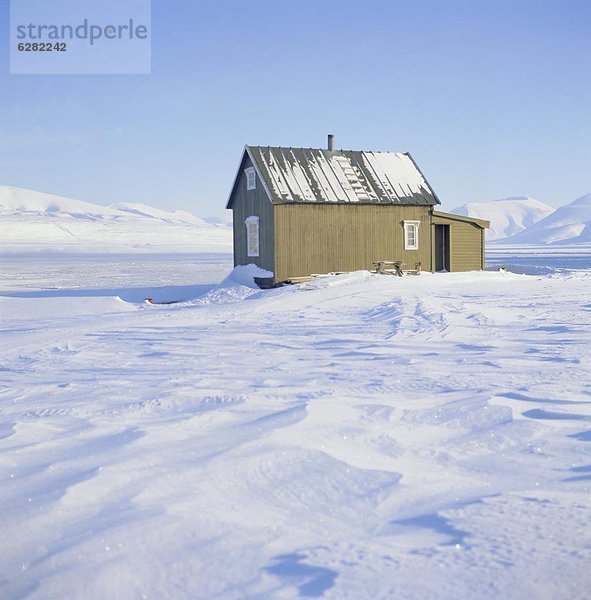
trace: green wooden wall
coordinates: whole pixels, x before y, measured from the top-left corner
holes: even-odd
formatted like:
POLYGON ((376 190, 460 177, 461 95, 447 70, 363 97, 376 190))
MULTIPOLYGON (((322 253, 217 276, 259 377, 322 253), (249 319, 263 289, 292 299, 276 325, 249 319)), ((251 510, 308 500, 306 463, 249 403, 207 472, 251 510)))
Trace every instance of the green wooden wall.
POLYGON ((431 270, 431 224, 430 206, 410 206, 363 204, 310 204, 274 204, 275 222, 275 275, 277 280, 310 274, 375 268, 372 262, 380 260, 402 260, 408 268, 413 268, 417 262, 422 262, 422 270, 431 270), (419 250, 404 250, 403 220, 419 220, 419 250))

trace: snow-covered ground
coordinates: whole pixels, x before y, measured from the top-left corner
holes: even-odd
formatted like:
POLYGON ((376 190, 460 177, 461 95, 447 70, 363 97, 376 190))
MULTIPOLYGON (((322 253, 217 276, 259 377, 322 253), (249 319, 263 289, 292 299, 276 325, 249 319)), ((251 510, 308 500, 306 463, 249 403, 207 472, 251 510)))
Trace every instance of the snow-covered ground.
POLYGON ((591 391, 590 387, 591 271, 567 270, 539 277, 496 272, 389 277, 359 273, 263 292, 227 281, 216 287, 229 268, 221 257, 217 262, 174 262, 125 270, 125 262, 109 262, 114 284, 103 285, 97 261, 49 268, 45 281, 39 267, 26 266, 35 277, 22 277, 15 268, 1 291, 21 296, 0 297, 0 379, 0 598, 324 598, 352 599, 421 598, 587 598, 591 583, 591 391), (121 300, 115 296, 157 285, 167 270, 172 285, 194 285, 189 302, 161 306, 121 300))
POLYGON ((486 251, 486 261, 487 269, 496 269, 502 267, 514 273, 535 275, 568 273, 574 271, 582 271, 591 270, 591 245, 577 244, 562 246, 548 245, 542 246, 528 245, 488 244, 486 251))
POLYGON ((0 261, 2 276, 0 283, 0 295, 15 295, 31 298, 65 296, 69 297, 118 296, 127 301, 140 302, 147 297, 160 301, 192 299, 219 283, 233 266, 232 254, 190 254, 186 253, 170 254, 77 254, 67 253, 42 255, 25 253, 21 254, 0 254, 0 261))

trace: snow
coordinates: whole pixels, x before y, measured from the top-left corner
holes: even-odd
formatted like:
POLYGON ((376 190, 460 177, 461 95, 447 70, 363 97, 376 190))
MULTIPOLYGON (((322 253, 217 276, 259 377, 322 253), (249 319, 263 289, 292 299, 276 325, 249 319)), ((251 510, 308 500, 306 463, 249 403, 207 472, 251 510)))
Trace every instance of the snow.
POLYGON ((233 217, 231 211, 227 211, 225 215, 221 216, 214 216, 204 217, 203 220, 208 223, 214 225, 227 227, 231 229, 233 225, 233 217))
POLYGON ((468 203, 453 210, 454 213, 490 221, 490 227, 486 232, 486 241, 494 241, 510 237, 526 229, 554 212, 554 208, 533 198, 524 196, 499 199, 490 202, 476 203, 468 203))
POLYGON ((71 214, 82 214, 86 213, 89 216, 96 216, 107 215, 112 216, 116 215, 116 211, 107 207, 100 206, 90 203, 63 197, 25 189, 5 186, 0 186, 0 210, 4 213, 8 212, 41 213, 64 212, 71 214))
POLYGON ((301 285, 299 289, 319 289, 352 284, 362 282, 372 278, 372 274, 369 271, 362 270, 336 275, 323 275, 313 280, 301 285))
POLYGON ((254 282, 254 277, 269 278, 273 277, 273 273, 260 268, 252 264, 236 266, 220 284, 195 300, 199 304, 224 304, 234 302, 239 302, 257 294, 260 290, 259 286, 254 282))
POLYGON ((185 223, 192 223, 203 227, 206 221, 187 212, 178 210, 171 212, 166 211, 138 203, 116 203, 110 205, 109 208, 113 208, 119 211, 126 212, 140 216, 149 217, 172 223, 176 222, 185 223))
POLYGON ((526 245, 491 244, 487 246, 486 257, 487 269, 492 270, 501 267, 514 273, 536 275, 551 274, 564 274, 591 270, 591 247, 583 244, 555 246, 542 245, 538 246, 526 245))
POLYGON ((222 287, 230 287, 234 285, 241 285, 255 289, 259 289, 253 278, 270 278, 274 277, 274 273, 263 269, 253 264, 248 264, 246 265, 240 265, 234 268, 233 270, 220 285, 222 287))
POLYGON ((379 164, 393 189, 398 197, 403 198, 417 194, 422 195, 428 188, 427 183, 412 161, 409 156, 401 153, 379 152, 364 153, 370 163, 372 158, 379 164))
POLYGON ((591 193, 582 196, 569 204, 560 207, 544 219, 539 221, 521 233, 510 238, 507 242, 513 244, 591 244, 591 193))
POLYGON ((156 302, 193 299, 206 293, 221 281, 231 268, 232 256, 228 254, 197 254, 182 253, 159 255, 151 253, 145 254, 100 254, 50 253, 42 255, 30 253, 0 255, 3 276, 0 282, 0 294, 26 298, 69 297, 87 298, 118 296, 129 302, 141 302, 149 296, 156 302))
POLYGON ((565 244, 570 245, 591 244, 591 193, 584 195, 570 203, 555 209, 528 196, 507 198, 491 202, 466 204, 453 210, 454 213, 489 220, 491 225, 486 234, 486 241, 501 244, 538 246, 542 245, 565 244))
MULTIPOLYGON (((146 284, 144 277, 159 270, 133 269, 112 277, 126 286, 111 296, 88 297, 92 282, 99 281, 95 262, 50 267, 46 282, 31 263, 24 263, 36 282, 12 274, 0 297, 2 401, 0 405, 0 596, 8 598, 339 598, 585 598, 591 585, 591 494, 591 395, 589 389, 591 325, 591 271, 568 271, 536 277, 497 272, 442 274, 398 278, 359 272, 266 291, 249 288, 253 269, 238 269, 223 285, 219 263, 191 281, 208 289, 180 304, 161 306, 118 299, 146 284), (68 296, 75 270, 79 296, 68 296)), ((166 259, 159 273, 187 264, 166 259)))
POLYGON ((262 169, 269 186, 271 195, 278 199, 290 201, 359 202, 360 201, 399 202, 418 195, 423 195, 427 201, 435 202, 428 184, 409 156, 401 153, 379 152, 326 151, 317 149, 300 149, 265 147, 246 147, 254 162, 262 169), (368 181, 363 169, 371 173, 372 183, 368 181))
POLYGON ((108 252, 116 253, 143 252, 232 252, 232 231, 222 225, 214 225, 183 211, 168 212, 141 204, 123 203, 104 206, 20 188, 0 187, 0 252, 108 252))

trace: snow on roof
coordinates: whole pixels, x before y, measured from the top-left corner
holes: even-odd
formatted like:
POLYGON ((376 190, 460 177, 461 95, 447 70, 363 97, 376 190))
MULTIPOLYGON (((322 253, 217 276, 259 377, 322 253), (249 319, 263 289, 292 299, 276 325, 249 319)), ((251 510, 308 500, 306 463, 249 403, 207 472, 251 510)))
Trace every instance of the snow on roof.
POLYGON ((269 194, 272 202, 315 202, 386 203, 420 205, 435 205, 440 203, 436 195, 408 153, 354 151, 251 146, 246 146, 246 151, 251 159, 269 194))

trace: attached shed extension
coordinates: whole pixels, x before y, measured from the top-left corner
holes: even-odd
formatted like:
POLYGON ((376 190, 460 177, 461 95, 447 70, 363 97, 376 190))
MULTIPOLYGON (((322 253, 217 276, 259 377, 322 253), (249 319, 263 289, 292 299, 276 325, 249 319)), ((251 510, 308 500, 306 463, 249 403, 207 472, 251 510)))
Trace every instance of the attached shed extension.
POLYGON ((432 248, 433 252, 432 261, 434 271, 460 271, 485 270, 485 231, 490 225, 488 221, 434 210, 432 214, 433 240, 432 248))

